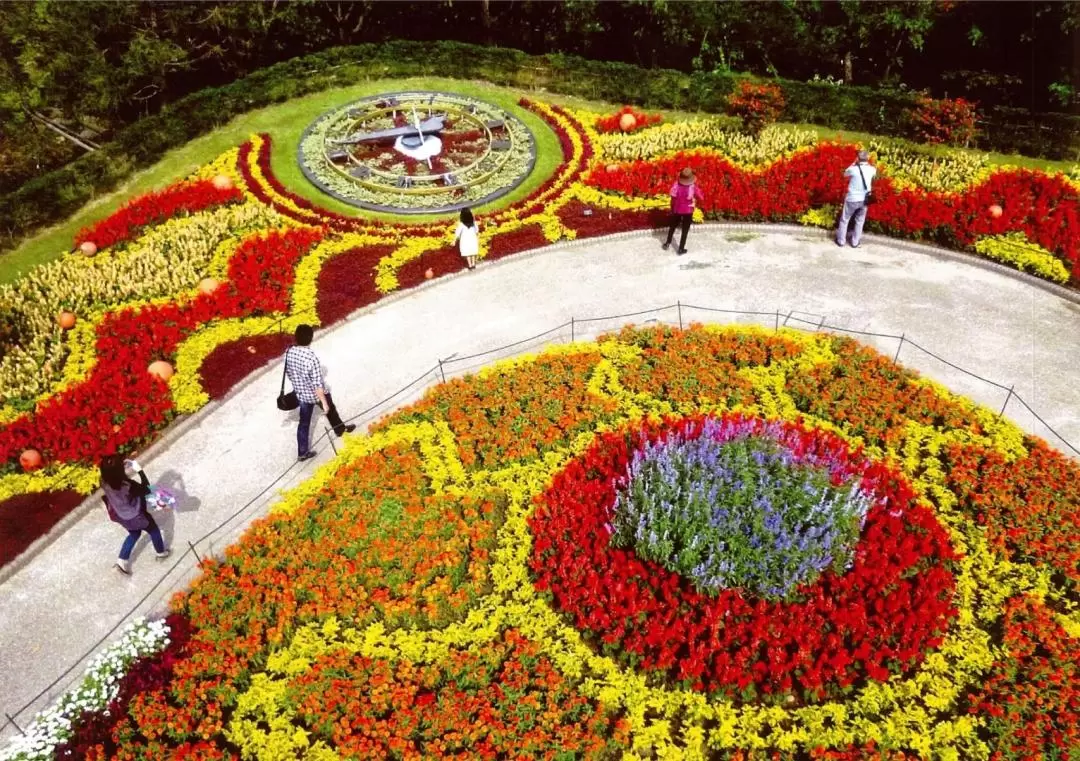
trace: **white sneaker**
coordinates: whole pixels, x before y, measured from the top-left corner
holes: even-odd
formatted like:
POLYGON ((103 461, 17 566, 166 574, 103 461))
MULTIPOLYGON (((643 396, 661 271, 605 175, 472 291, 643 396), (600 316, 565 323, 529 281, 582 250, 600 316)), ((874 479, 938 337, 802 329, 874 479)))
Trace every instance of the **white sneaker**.
POLYGON ((168 558, 171 554, 171 548, 166 548, 161 552, 156 552, 155 556, 158 560, 168 558))
POLYGON ((126 560, 118 558, 115 563, 115 567, 122 573, 126 575, 130 575, 131 571, 131 567, 130 560, 126 560))

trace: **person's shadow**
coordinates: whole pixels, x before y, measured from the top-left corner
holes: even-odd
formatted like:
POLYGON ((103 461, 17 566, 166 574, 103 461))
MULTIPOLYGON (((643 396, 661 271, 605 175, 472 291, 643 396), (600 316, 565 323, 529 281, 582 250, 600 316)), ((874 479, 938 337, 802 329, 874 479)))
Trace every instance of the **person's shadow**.
MULTIPOLYGON (((187 492, 183 477, 180 473, 174 470, 166 470, 152 481, 152 486, 165 489, 172 493, 176 499, 175 508, 149 512, 161 531, 166 546, 173 546, 176 523, 175 514, 197 511, 201 504, 201 500, 187 492)), ((141 549, 144 544, 141 540, 139 544, 141 549)))

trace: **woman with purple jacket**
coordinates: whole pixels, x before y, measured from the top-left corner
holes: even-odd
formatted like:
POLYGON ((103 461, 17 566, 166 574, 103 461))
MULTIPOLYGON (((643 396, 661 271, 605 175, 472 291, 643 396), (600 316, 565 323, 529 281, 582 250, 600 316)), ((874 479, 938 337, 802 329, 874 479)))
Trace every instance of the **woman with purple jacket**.
POLYGON ((170 551, 165 545, 159 529, 147 509, 147 496, 152 492, 146 475, 137 464, 131 461, 140 478, 140 483, 127 477, 124 459, 117 455, 105 456, 100 465, 100 472, 105 506, 111 520, 118 523, 128 531, 115 564, 119 571, 126 575, 131 573, 130 556, 142 532, 146 531, 150 537, 158 559, 169 557, 170 551))
POLYGON ((672 242, 676 228, 681 226, 681 236, 679 248, 677 253, 681 255, 687 253, 686 242, 692 219, 696 201, 703 201, 704 197, 702 192, 696 184, 696 178, 691 168, 687 167, 682 170, 678 179, 673 185, 670 192, 672 217, 667 239, 663 246, 663 250, 668 250, 672 242))

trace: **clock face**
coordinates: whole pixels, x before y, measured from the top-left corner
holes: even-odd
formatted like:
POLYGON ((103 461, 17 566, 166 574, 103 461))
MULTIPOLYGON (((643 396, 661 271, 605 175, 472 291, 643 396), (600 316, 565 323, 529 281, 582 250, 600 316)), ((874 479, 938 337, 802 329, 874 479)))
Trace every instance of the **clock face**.
POLYGON ((360 100, 327 112, 308 127, 301 139, 298 156, 304 175, 320 189, 342 201, 361 208, 400 213, 435 213, 484 204, 512 190, 526 178, 535 163, 536 141, 527 126, 514 115, 489 102, 450 93, 417 91, 389 93, 360 100))

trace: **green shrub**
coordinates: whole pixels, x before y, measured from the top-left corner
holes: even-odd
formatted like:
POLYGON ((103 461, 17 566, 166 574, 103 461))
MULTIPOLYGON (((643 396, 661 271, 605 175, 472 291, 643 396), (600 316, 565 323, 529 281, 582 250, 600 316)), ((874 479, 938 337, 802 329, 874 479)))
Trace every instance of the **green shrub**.
POLYGON ((774 84, 740 81, 735 91, 727 99, 727 113, 740 119, 745 131, 752 135, 759 135, 765 127, 776 122, 783 111, 785 103, 781 89, 774 84))

